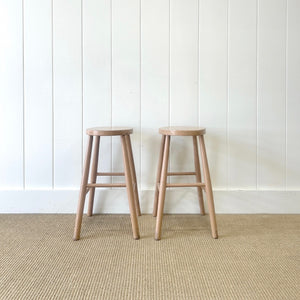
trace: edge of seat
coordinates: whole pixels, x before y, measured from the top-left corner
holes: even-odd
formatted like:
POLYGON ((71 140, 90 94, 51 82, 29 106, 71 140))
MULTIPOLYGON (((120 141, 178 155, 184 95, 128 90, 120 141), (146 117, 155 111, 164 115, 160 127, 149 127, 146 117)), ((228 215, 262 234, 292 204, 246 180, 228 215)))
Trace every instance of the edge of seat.
POLYGON ((113 136, 124 135, 128 135, 133 133, 133 128, 125 127, 92 127, 94 128, 90 128, 86 129, 86 133, 87 135, 96 136, 113 136))
POLYGON ((197 127, 179 126, 171 126, 169 127, 163 127, 159 128, 159 133, 164 135, 177 136, 195 136, 204 135, 206 132, 206 128, 202 127, 197 127))

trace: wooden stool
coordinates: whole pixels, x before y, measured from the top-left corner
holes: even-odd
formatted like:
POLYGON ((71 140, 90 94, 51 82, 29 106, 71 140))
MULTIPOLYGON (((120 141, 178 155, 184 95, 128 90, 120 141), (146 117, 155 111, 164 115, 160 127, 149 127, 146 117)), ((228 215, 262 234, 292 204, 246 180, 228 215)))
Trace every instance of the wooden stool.
POLYGON ((87 215, 92 217, 95 188, 106 187, 126 187, 127 189, 128 198, 131 220, 133 235, 134 239, 139 239, 139 230, 138 226, 137 215, 141 215, 138 195, 136 175, 131 144, 130 135, 134 130, 131 128, 105 127, 89 128, 86 132, 89 138, 81 185, 74 231, 74 240, 79 240, 84 206, 86 194, 90 191, 87 215), (102 173, 97 171, 98 163, 100 139, 101 136, 120 136, 122 145, 124 168, 126 173, 102 173), (97 177, 102 176, 124 176, 125 174, 126 183, 110 183, 101 184, 96 182, 97 177), (94 151, 91 174, 90 177, 90 184, 88 181, 93 141, 95 138, 94 151))
POLYGON ((205 128, 197 127, 164 127, 159 129, 159 133, 162 134, 161 146, 157 174, 155 194, 154 202, 153 215, 155 218, 157 215, 155 237, 156 241, 161 239, 161 229, 164 205, 165 197, 166 187, 197 187, 201 214, 205 215, 202 190, 203 188, 206 192, 210 218, 211 230, 213 238, 218 238, 214 204, 212 188, 208 164, 204 140, 205 128), (195 172, 167 172, 168 168, 170 141, 170 136, 192 136, 194 148, 194 156, 195 172), (177 175, 196 175, 196 183, 167 183, 167 176, 174 176, 177 175), (201 174, 198 150, 197 137, 199 138, 200 147, 202 164, 203 164, 204 183, 201 182, 201 174))

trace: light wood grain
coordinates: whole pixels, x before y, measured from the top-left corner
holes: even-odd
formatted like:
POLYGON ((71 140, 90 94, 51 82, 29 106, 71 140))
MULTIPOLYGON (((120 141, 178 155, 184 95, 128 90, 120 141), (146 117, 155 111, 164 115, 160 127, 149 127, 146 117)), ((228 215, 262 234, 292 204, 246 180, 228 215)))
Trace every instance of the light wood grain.
POLYGON ((196 136, 200 135, 205 134, 206 130, 205 128, 201 127, 197 127, 179 126, 172 126, 168 127, 163 127, 159 128, 159 133, 164 135, 181 136, 196 136))
POLYGON ((170 176, 187 176, 196 175, 196 172, 168 172, 167 175, 170 176))
MULTIPOLYGON (((95 137, 95 138, 93 158, 91 175, 91 179, 90 182, 92 183, 96 183, 97 177, 98 160, 99 154, 100 137, 98 136, 95 137)), ((88 209, 87 214, 88 216, 92 216, 93 212, 93 208, 95 191, 95 187, 91 187, 90 191, 88 209)))
POLYGON ((187 127, 168 127, 164 128, 160 128, 160 132, 163 132, 158 165, 153 211, 153 217, 157 216, 155 232, 155 240, 161 240, 161 230, 166 188, 191 187, 196 187, 198 192, 198 196, 201 214, 204 215, 205 213, 203 198, 203 193, 202 189, 206 190, 210 218, 211 228, 213 238, 218 238, 214 205, 213 194, 207 158, 204 139, 205 128, 187 127), (194 152, 194 160, 195 172, 168 172, 168 166, 170 143, 170 137, 176 133, 183 136, 192 136, 194 152), (167 183, 167 176, 179 176, 181 175, 185 176, 188 175, 192 175, 196 176, 196 182, 189 183, 183 182, 171 183, 167 183), (199 139, 204 176, 204 182, 201 181, 201 173, 197 137, 200 138, 199 139))
POLYGON ((218 238, 217 228, 215 212, 214 204, 212 187, 211 182, 210 175, 207 158, 205 145, 203 136, 199 136, 200 149, 203 167, 205 186, 205 187, 207 198, 208 207, 212 234, 213 238, 218 238))
POLYGON ((82 221, 83 212, 86 194, 87 185, 90 166, 91 154, 92 150, 93 136, 90 136, 88 141, 88 145, 86 153, 86 158, 84 168, 81 185, 77 211, 75 223, 74 234, 73 239, 75 240, 79 240, 80 238, 80 233, 82 221))
POLYGON ((166 188, 167 173, 169 157, 170 140, 170 136, 166 136, 166 139, 164 145, 164 150, 162 168, 160 180, 160 184, 158 202, 157 218, 156 223, 155 236, 155 240, 160 240, 161 238, 161 233, 162 221, 164 205, 166 188))
POLYGON ((163 158, 164 152, 165 142, 166 136, 162 134, 161 143, 159 157, 158 164, 156 181, 155 186, 155 192, 153 210, 153 216, 156 217, 157 215, 158 204, 159 190, 160 179, 161 175, 163 158))
POLYGON ((87 187, 93 188, 102 187, 100 188, 105 187, 126 187, 126 184, 124 183, 90 183, 92 184, 88 184, 87 187))
POLYGON ((200 188, 205 186, 205 184, 200 182, 195 182, 197 183, 168 183, 167 182, 166 187, 198 187, 200 188))
POLYGON ((97 176, 125 176, 125 173, 121 172, 99 172, 98 171, 97 176))
MULTIPOLYGON (((201 172, 199 160, 198 145, 196 136, 193 136, 194 155, 194 159, 196 180, 198 183, 201 183, 201 172)), ((199 187, 197 188, 199 204, 200 208, 200 213, 203 215, 205 215, 205 211, 203 197, 203 192, 201 187, 199 187)))
POLYGON ((134 133, 132 128, 122 127, 95 127, 93 128, 89 128, 85 131, 88 135, 99 136, 111 136, 126 135, 134 133))
POLYGON ((138 224, 136 212, 136 208, 134 198, 134 193, 133 188, 131 171, 129 159, 128 148, 127 148, 125 136, 122 135, 121 138, 122 145, 123 159, 125 172, 126 184, 127 192, 128 196, 128 200, 130 212, 131 221, 133 234, 134 239, 140 239, 138 224))
MULTIPOLYGON (((100 139, 100 134, 103 130, 94 130, 90 131, 89 140, 84 168, 80 190, 77 213, 75 222, 74 235, 73 239, 77 241, 80 237, 80 234, 83 212, 86 195, 90 192, 89 202, 87 215, 92 217, 95 189, 98 188, 110 187, 114 188, 119 187, 126 187, 130 212, 133 234, 134 239, 139 239, 139 231, 137 218, 137 214, 141 215, 138 195, 137 182, 135 173, 135 169, 131 143, 129 134, 125 135, 121 134, 128 131, 127 129, 123 130, 119 128, 112 133, 118 132, 121 138, 121 142, 123 155, 123 161, 125 172, 126 173, 118 172, 97 172, 98 166, 100 139), (125 176, 126 183, 96 183, 97 177, 102 175, 111 176, 125 176), (93 142, 93 138, 95 140, 93 158, 91 175, 89 184, 88 180, 93 142)), ((107 131, 103 131, 105 136, 107 135, 107 131)), ((107 130, 111 132, 112 129, 107 130)))
POLYGON ((129 159, 130 171, 132 178, 131 177, 133 187, 134 197, 136 212, 138 216, 141 216, 141 211, 139 202, 138 189, 136 174, 134 160, 132 149, 131 138, 130 140, 130 135, 125 135, 125 139, 126 143, 127 151, 129 159))

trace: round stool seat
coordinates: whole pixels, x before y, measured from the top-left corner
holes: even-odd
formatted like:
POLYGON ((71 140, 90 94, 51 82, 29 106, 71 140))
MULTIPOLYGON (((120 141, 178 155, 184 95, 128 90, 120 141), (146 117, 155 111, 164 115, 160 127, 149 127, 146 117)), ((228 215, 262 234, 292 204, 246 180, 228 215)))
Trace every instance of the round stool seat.
POLYGON ((177 126, 172 126, 170 127, 163 127, 159 128, 159 133, 164 135, 173 136, 195 136, 204 135, 206 131, 207 130, 203 127, 195 127, 177 126))
POLYGON ((92 128, 88 128, 86 131, 86 134, 92 136, 113 136, 128 135, 133 133, 133 128, 123 127, 96 127, 92 128))

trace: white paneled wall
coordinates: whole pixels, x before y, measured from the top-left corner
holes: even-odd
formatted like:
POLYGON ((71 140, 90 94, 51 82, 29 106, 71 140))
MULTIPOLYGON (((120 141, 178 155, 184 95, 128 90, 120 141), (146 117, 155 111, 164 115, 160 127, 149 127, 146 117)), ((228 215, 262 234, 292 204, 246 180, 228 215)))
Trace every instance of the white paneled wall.
POLYGON ((47 0, 29 0, 24 3, 24 16, 28 16, 23 20, 24 32, 24 115, 23 121, 24 137, 24 181, 26 189, 39 188, 52 188, 52 167, 53 163, 52 146, 52 84, 52 18, 51 1, 47 0), (47 137, 41 142, 41 136, 47 137))
MULTIPOLYGON (((54 156, 53 167, 53 182, 54 188, 68 188, 74 186, 74 182, 80 182, 80 176, 82 160, 82 115, 83 111, 82 82, 82 25, 81 0, 53 0, 53 13, 52 17, 53 23, 53 124, 53 152, 54 156)), ((49 126, 47 124, 41 126, 49 126)))
POLYGON ((257 159, 257 34, 257 2, 245 0, 231 0, 229 4, 228 35, 228 110, 227 115, 228 125, 227 129, 228 163, 228 186, 232 188, 245 189, 256 189, 257 159))
POLYGON ((287 1, 283 0, 272 1, 272 0, 259 1, 258 9, 257 56, 258 79, 257 94, 258 112, 257 116, 258 120, 257 157, 258 161, 257 166, 257 185, 259 189, 280 189, 285 188, 286 144, 286 64, 287 10, 287 1))
POLYGON ((23 13, 22 0, 12 1, 1 0, 0 5, 0 39, 1 43, 0 50, 0 126, 0 139, 1 143, 0 150, 0 184, 1 188, 14 189, 21 189, 25 187, 24 180, 24 166, 25 162, 24 151, 24 66, 23 48, 24 50, 23 13))
MULTIPOLYGON (((151 212, 157 161, 160 144, 159 127, 169 125, 201 125, 207 128, 206 140, 218 212, 300 212, 300 117, 300 0, 47 0, 0 0, 0 212, 75 212, 86 143, 85 128, 95 126, 129 126, 134 128, 133 147, 143 212, 151 212)), ((103 171, 122 170, 122 158, 119 139, 104 137, 101 141, 99 167, 103 171)), ((101 212, 128 212, 125 190, 107 190, 96 192, 96 211, 101 212)), ((190 171, 193 166, 191 141, 181 138, 173 138, 171 148, 170 169, 190 171)), ((195 190, 181 190, 167 192, 166 212, 198 212, 195 190)))
POLYGON ((298 0, 289 0, 287 7, 287 14, 288 12, 287 23, 286 59, 286 137, 286 185, 287 189, 299 190, 300 181, 299 176, 300 157, 299 153, 300 145, 299 133, 300 129, 299 113, 300 111, 299 107, 300 99, 300 74, 299 70, 300 62, 300 18, 299 16, 300 4, 298 0))
MULTIPOLYGON (((190 0, 188 6, 185 1, 178 0, 170 1, 170 108, 170 126, 190 124, 188 125, 197 125, 199 123, 198 102, 198 59, 199 35, 198 31, 199 25, 198 10, 198 0, 190 0)), ((191 158, 193 154, 193 146, 191 138, 187 143, 186 138, 176 138, 171 141, 170 166, 173 169, 194 169, 194 164, 191 158), (182 153, 188 153, 192 155, 182 155, 182 153)), ((181 180, 186 182, 187 178, 171 178, 179 182, 181 180)))
POLYGON ((169 0, 144 0, 141 6, 141 140, 142 144, 141 163, 141 188, 147 190, 153 189, 155 184, 156 168, 160 145, 160 138, 158 135, 158 129, 160 126, 169 125, 170 87, 169 75, 170 73, 170 49, 169 45, 170 19, 170 6, 169 0))
MULTIPOLYGON (((82 2, 82 42, 83 82, 83 95, 82 102, 83 126, 83 145, 87 144, 87 137, 85 134, 84 129, 101 125, 104 126, 111 126, 112 118, 112 81, 111 77, 112 71, 112 59, 111 44, 112 40, 111 31, 111 10, 112 6, 110 1, 88 0, 82 2)), ((103 172, 111 172, 111 139, 103 138, 100 145, 101 155, 99 161, 99 166, 103 172)), ((107 183, 111 178, 105 178, 107 183)))
POLYGON ((212 176, 215 187, 226 189, 228 185, 228 155, 227 140, 228 128, 227 124, 228 116, 228 24, 228 1, 211 0, 213 1, 200 1, 199 25, 200 29, 200 33, 199 38, 200 42, 199 57, 200 55, 199 66, 199 104, 200 124, 207 127, 209 133, 207 136, 207 150, 209 154, 209 158, 212 176))

